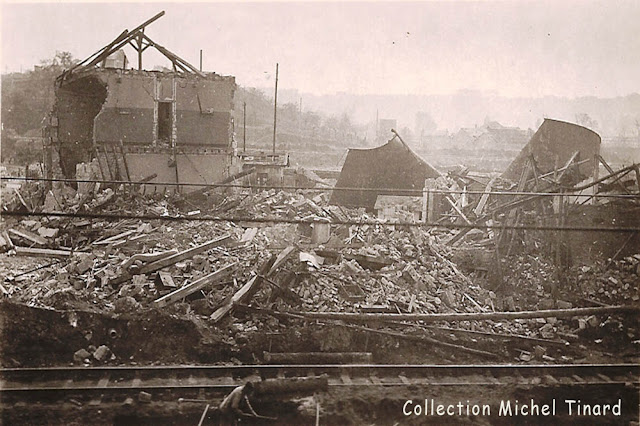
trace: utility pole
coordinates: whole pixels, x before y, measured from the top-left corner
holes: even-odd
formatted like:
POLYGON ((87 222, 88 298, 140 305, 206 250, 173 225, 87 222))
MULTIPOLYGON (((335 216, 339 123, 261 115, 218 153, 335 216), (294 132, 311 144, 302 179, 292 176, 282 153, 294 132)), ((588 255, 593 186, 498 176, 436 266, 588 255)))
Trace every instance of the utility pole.
POLYGON ((203 66, 203 51, 204 50, 200 49, 200 64, 199 68, 200 72, 202 72, 203 66))
POLYGON ((275 87, 274 108, 274 113, 273 134, 273 153, 275 156, 276 150, 276 137, 277 115, 277 105, 278 83, 278 66, 279 64, 277 62, 276 67, 275 87))
POLYGON ((244 102, 243 105, 243 152, 246 152, 246 102, 244 102))
POLYGON ((302 97, 300 97, 299 100, 299 106, 298 125, 298 136, 301 140, 303 136, 302 133, 302 120, 303 122, 302 113, 302 97))

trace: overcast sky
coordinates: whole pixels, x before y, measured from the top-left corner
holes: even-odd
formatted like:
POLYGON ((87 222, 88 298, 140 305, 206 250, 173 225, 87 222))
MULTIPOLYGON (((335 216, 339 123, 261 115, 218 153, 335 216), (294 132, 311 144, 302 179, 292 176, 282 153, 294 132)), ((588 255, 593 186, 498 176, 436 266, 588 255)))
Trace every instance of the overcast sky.
MULTIPOLYGON (((2 72, 30 69, 43 58, 51 58, 56 51, 68 51, 78 58, 84 58, 112 40, 125 28, 132 29, 161 10, 167 14, 149 27, 145 34, 198 67, 200 49, 204 49, 204 69, 235 77, 242 86, 272 87, 276 61, 280 64, 280 87, 318 94, 345 92, 362 94, 446 94, 466 89, 483 91, 511 97, 552 95, 613 97, 640 91, 640 1, 592 1, 427 2, 384 2, 172 3, 96 3, 2 4, 2 72)), ((155 55, 147 55, 145 69, 163 62, 155 55)), ((127 50, 129 60, 135 59, 133 51, 127 50)))

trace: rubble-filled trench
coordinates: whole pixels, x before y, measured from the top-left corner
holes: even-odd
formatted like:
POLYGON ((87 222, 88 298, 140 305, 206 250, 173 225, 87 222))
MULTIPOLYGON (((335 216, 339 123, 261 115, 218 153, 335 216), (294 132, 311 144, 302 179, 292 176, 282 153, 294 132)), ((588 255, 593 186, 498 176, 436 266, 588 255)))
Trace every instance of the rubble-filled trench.
MULTIPOLYGON (((109 189, 83 195, 67 188, 59 203, 75 217, 40 216, 2 219, 2 243, 6 252, 0 255, 4 300, 0 305, 1 361, 3 367, 193 364, 250 364, 266 362, 264 353, 369 352, 374 364, 593 363, 638 362, 639 333, 636 315, 608 315, 580 317, 396 323, 378 322, 360 324, 300 317, 308 312, 452 314, 575 308, 585 306, 637 304, 640 281, 640 254, 576 266, 565 272, 571 287, 556 289, 552 284, 557 274, 550 256, 542 251, 518 252, 501 259, 505 285, 496 290, 491 281, 491 257, 461 248, 454 250, 442 243, 451 233, 418 227, 373 224, 365 211, 330 206, 326 196, 291 192, 213 191, 199 203, 176 196, 144 196, 132 189, 109 189), (207 248, 156 268, 149 265, 203 246, 207 248), (237 303, 232 299, 249 281, 259 282, 237 303), (198 290, 171 298, 172 293, 199 282, 206 282, 198 290), (210 217, 235 215, 246 220, 189 220, 205 216, 210 217), (38 249, 58 257, 26 257, 38 249), (348 219, 360 221, 366 225, 331 225, 348 219), (261 223, 258 218, 282 218, 284 223, 261 223), (315 225, 285 222, 313 218, 315 225), (116 220, 81 213, 124 216, 116 220), (216 277, 215 272, 227 268, 232 272, 216 277), (146 219, 125 218, 141 214, 146 219)), ((431 420, 403 417, 399 401, 436 393, 452 400, 486 392, 477 388, 449 391, 407 387, 400 390, 363 390, 350 394, 334 389, 319 395, 324 417, 332 424, 425 424, 431 420)), ((197 419, 202 408, 159 403, 136 408, 115 406, 104 422, 143 424, 161 421, 178 424, 197 419)), ((284 425, 313 423, 315 415, 298 411, 288 400, 257 401, 264 412, 278 415, 284 425)), ((53 416, 53 423, 82 424, 95 414, 92 408, 62 403, 53 416)), ((3 413, 4 421, 42 422, 45 408, 21 414, 17 409, 3 413)), ((519 391, 515 389, 502 388, 491 396, 495 401, 519 391)), ((480 418, 467 418, 467 423, 487 422, 480 418)))

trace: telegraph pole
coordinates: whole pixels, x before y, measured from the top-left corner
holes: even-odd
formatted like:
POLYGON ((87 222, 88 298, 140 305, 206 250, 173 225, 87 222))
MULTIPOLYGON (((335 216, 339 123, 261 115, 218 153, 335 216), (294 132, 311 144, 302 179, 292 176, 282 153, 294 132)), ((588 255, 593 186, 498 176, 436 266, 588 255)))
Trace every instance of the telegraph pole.
POLYGON ((246 102, 244 102, 243 105, 243 152, 246 152, 246 102))
POLYGON ((276 150, 276 137, 277 115, 277 105, 278 83, 278 62, 276 65, 275 90, 274 105, 274 113, 273 134, 273 153, 275 156, 276 150))

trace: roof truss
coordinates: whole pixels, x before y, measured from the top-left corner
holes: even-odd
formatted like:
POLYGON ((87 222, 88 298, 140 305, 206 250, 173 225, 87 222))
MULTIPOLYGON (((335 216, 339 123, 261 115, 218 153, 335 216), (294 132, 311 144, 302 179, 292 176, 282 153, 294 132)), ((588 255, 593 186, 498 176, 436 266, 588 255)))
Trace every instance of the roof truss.
POLYGON ((131 45, 138 53, 138 69, 142 71, 142 55, 144 51, 150 47, 153 47, 171 61, 174 71, 191 72, 200 76, 205 76, 202 72, 185 60, 154 41, 144 33, 146 27, 157 20, 166 13, 162 11, 130 31, 125 29, 121 34, 108 44, 68 70, 64 72, 58 78, 58 82, 60 83, 69 77, 75 72, 80 72, 94 67, 99 64, 103 65, 108 57, 126 45, 131 45))

